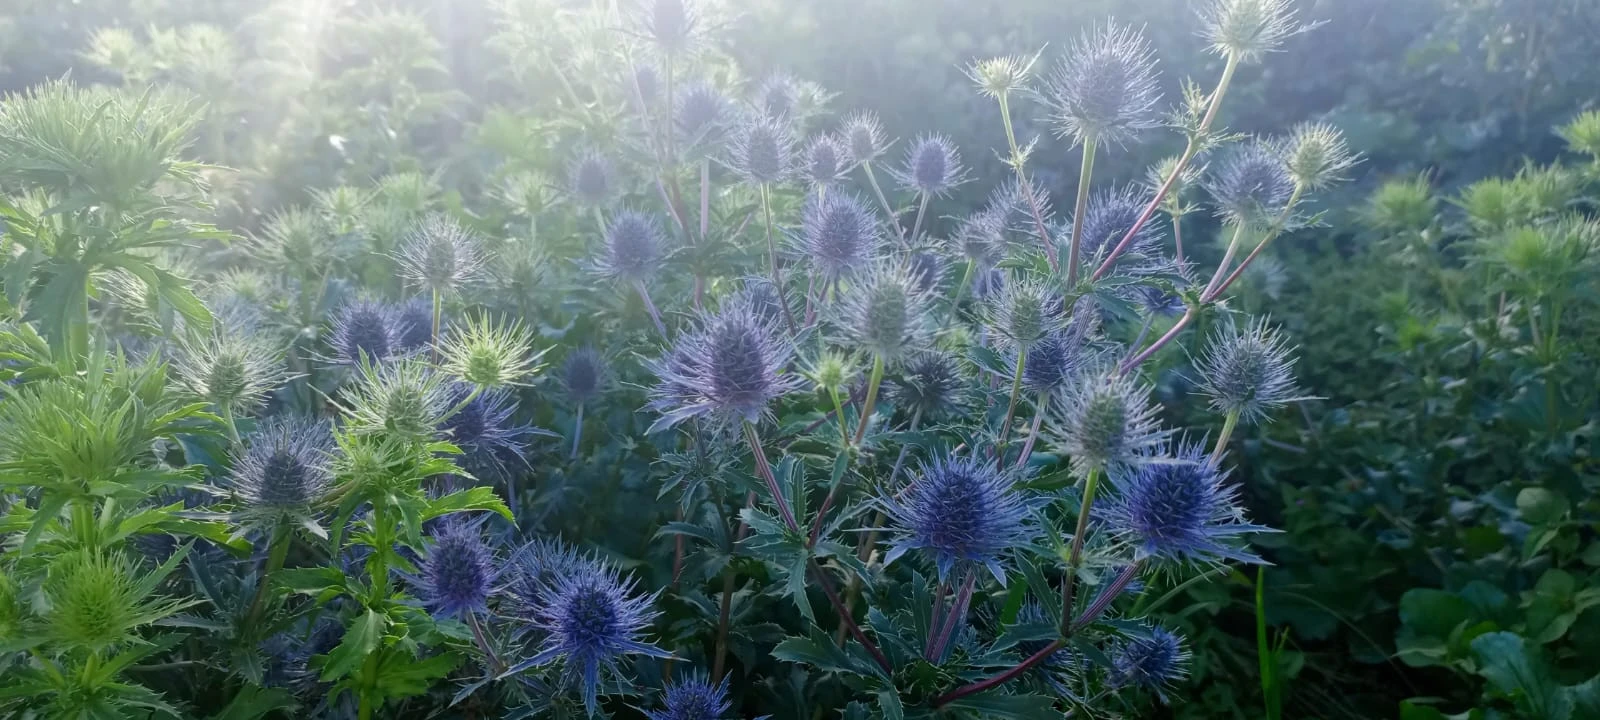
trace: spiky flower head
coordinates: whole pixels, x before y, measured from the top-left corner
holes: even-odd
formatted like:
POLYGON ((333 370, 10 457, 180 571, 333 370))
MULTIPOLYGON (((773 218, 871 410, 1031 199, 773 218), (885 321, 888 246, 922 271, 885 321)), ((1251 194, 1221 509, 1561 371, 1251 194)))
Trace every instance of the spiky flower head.
POLYGON ((138 629, 159 621, 194 603, 168 599, 152 593, 181 558, 176 556, 151 574, 139 577, 136 563, 123 552, 84 548, 60 554, 49 565, 42 587, 45 629, 51 639, 59 646, 96 652, 127 642, 136 642, 138 629))
POLYGON ((1159 125, 1155 110, 1160 96, 1157 86, 1154 54, 1141 32, 1133 29, 1109 23, 1086 33, 1077 40, 1045 85, 1042 96, 1052 112, 1059 136, 1081 143, 1091 140, 1104 145, 1124 145, 1143 131, 1159 125))
POLYGON ((880 262, 857 278, 846 291, 835 309, 837 316, 836 323, 843 331, 847 343, 876 358, 892 364, 929 345, 934 332, 931 294, 923 290, 905 262, 889 260, 880 262))
POLYGON ((1051 425, 1056 442, 1071 457, 1073 470, 1081 475, 1141 463, 1148 452, 1164 443, 1169 433, 1161 429, 1149 397, 1150 389, 1137 383, 1135 379, 1113 372, 1087 373, 1076 386, 1070 387, 1056 406, 1051 425))
POLYGON ((1285 146, 1285 161, 1290 175, 1298 186, 1306 190, 1317 190, 1346 179, 1345 172, 1360 160, 1351 152, 1341 132, 1330 124, 1318 122, 1308 122, 1295 126, 1285 146))
POLYGON ((1557 133, 1568 145, 1569 150, 1587 155, 1600 162, 1600 110, 1588 110, 1575 117, 1567 124, 1557 129, 1557 133))
MULTIPOLYGON (((1080 253, 1089 262, 1096 262, 1118 245, 1129 230, 1133 229, 1151 197, 1144 188, 1132 184, 1093 191, 1085 208, 1082 226, 1080 253)), ((1125 252, 1149 258, 1156 255, 1164 234, 1158 223, 1146 222, 1140 227, 1125 252)), ((1071 236, 1067 233, 1059 233, 1063 242, 1071 236)))
POLYGON ((1267 53, 1277 50, 1286 38, 1309 29, 1294 22, 1295 11, 1289 0, 1211 0, 1198 11, 1202 25, 1201 34, 1210 44, 1210 49, 1217 54, 1234 58, 1243 63, 1257 62, 1267 53))
POLYGON ((194 396, 237 415, 250 415, 262 406, 267 395, 283 383, 287 374, 282 353, 272 348, 259 336, 220 330, 179 344, 175 365, 180 386, 194 396))
POLYGON ((514 673, 560 660, 566 683, 578 686, 588 713, 592 716, 597 712, 597 694, 602 672, 617 672, 619 664, 627 655, 643 655, 666 659, 670 654, 643 640, 643 633, 658 613, 650 609, 656 595, 637 595, 637 580, 623 580, 616 571, 596 560, 578 563, 540 586, 538 608, 532 619, 535 626, 546 634, 535 656, 510 669, 514 673))
POLYGON ((812 138, 803 150, 803 175, 810 184, 816 187, 829 187, 842 180, 851 167, 846 150, 836 137, 829 133, 812 138))
POLYGON ((1035 277, 1025 274, 1018 274, 1008 278, 1001 290, 987 298, 982 308, 983 323, 1013 352, 1025 352, 1048 335, 1063 327, 1067 318, 1058 308, 1052 307, 1052 302, 1058 298, 1046 284, 1035 277))
POLYGON ((873 161, 888 149, 888 144, 881 124, 876 114, 869 111, 861 111, 851 115, 844 120, 839 131, 852 163, 857 165, 873 161))
POLYGON ((937 252, 930 248, 917 248, 908 253, 907 258, 908 268, 921 291, 928 292, 935 292, 944 279, 947 266, 945 258, 937 252))
POLYGON ((314 520, 316 509, 327 497, 334 481, 329 460, 333 445, 330 427, 326 423, 296 418, 272 418, 260 424, 256 431, 247 436, 245 449, 235 459, 230 472, 230 484, 240 503, 239 518, 243 526, 269 528, 286 522, 305 527, 320 535, 321 531, 314 520))
POLYGON ((569 194, 581 206, 587 208, 603 208, 612 200, 617 192, 615 185, 613 168, 611 162, 597 150, 591 148, 582 150, 567 164, 567 181, 569 194))
POLYGON ((648 112, 658 101, 661 90, 661 81, 658 69, 653 64, 641 63, 634 66, 630 75, 625 81, 627 85, 625 94, 632 100, 639 104, 640 112, 648 112))
POLYGON ((665 356, 648 364, 660 379, 649 405, 663 415, 656 425, 667 428, 690 417, 709 416, 718 422, 757 421, 767 414, 770 402, 796 389, 801 379, 784 373, 794 349, 772 319, 760 315, 747 296, 734 296, 715 312, 701 314, 696 330, 682 335, 665 356))
POLYGON ((610 375, 605 360, 593 346, 583 346, 569 353, 560 369, 560 380, 570 402, 575 405, 584 404, 598 397, 606 390, 610 375))
POLYGON ((1002 585, 1006 581, 999 561, 1006 552, 1030 541, 1034 532, 1027 523, 1028 509, 1022 494, 1015 489, 1013 476, 998 469, 995 464, 968 457, 939 457, 921 466, 909 485, 898 496, 883 494, 876 500, 891 523, 890 550, 884 561, 889 564, 912 549, 926 553, 944 582, 959 563, 985 566, 1002 585))
POLYGON ((841 191, 812 196, 802 211, 801 226, 797 238, 802 250, 825 280, 833 282, 871 264, 882 240, 877 219, 870 208, 855 195, 841 191))
POLYGON ((783 72, 777 72, 766 77, 756 91, 755 100, 756 107, 765 117, 787 122, 794 113, 801 98, 801 90, 799 82, 792 76, 783 72))
MULTIPOLYGON (((417 297, 389 309, 389 326, 392 330, 391 348, 393 352, 408 353, 428 347, 432 341, 433 306, 429 299, 422 297, 417 297)), ((351 357, 349 364, 355 364, 357 358, 351 357)), ((383 360, 387 355, 374 357, 383 360)))
POLYGON ((821 355, 811 363, 805 374, 807 378, 811 380, 818 390, 826 392, 836 392, 858 378, 859 370, 857 359, 849 355, 829 349, 823 351, 821 355))
POLYGON ((525 453, 531 436, 543 432, 514 421, 517 403, 510 393, 500 388, 474 393, 472 386, 458 382, 448 389, 449 408, 456 409, 442 421, 438 429, 445 438, 462 451, 456 462, 472 477, 488 482, 499 482, 511 477, 514 467, 525 464, 525 453))
POLYGON ((484 539, 480 523, 468 521, 446 521, 433 533, 422 557, 414 583, 423 606, 436 618, 463 617, 486 611, 489 598, 499 580, 500 566, 484 539))
POLYGON ((1214 165, 1205 185, 1217 207, 1219 216, 1232 223, 1260 226, 1271 222, 1284 212, 1295 189, 1295 181, 1279 147, 1269 140, 1254 140, 1236 146, 1214 165))
POLYGON ((661 225, 655 216, 632 210, 622 210, 609 219, 598 254, 593 263, 595 270, 602 276, 631 283, 646 282, 658 272, 667 253, 666 242, 661 225))
POLYGON ((434 439, 439 424, 451 407, 444 377, 420 359, 406 358, 379 365, 364 363, 357 366, 357 376, 337 403, 345 413, 345 431, 355 435, 391 434, 412 439, 434 439))
POLYGON ((1130 687, 1155 692, 1162 702, 1166 702, 1165 690, 1172 684, 1186 678, 1190 655, 1181 636, 1158 626, 1150 626, 1143 631, 1117 643, 1110 653, 1112 665, 1108 670, 1108 682, 1112 687, 1121 688, 1130 687))
POLYGON ((728 165, 744 182, 756 186, 777 184, 786 181, 794 171, 795 157, 795 139, 786 121, 758 114, 745 117, 735 130, 728 145, 728 165))
POLYGON ((1023 372, 1022 381, 1024 388, 1035 393, 1053 393, 1073 380, 1086 361, 1085 350, 1077 332, 1057 331, 1047 335, 1028 349, 1023 372))
POLYGON ((1268 419, 1270 412, 1299 399, 1292 372, 1295 361, 1286 339, 1262 319, 1243 326, 1231 321, 1223 325, 1210 339, 1195 366, 1200 376, 1199 393, 1210 398, 1212 409, 1227 414, 1237 414, 1239 421, 1249 425, 1268 419))
POLYGON ((725 95, 711 83, 697 82, 684 89, 677 101, 674 122, 680 137, 685 144, 700 146, 709 143, 720 135, 731 114, 731 104, 725 95))
POLYGON ((700 17, 691 0, 648 0, 640 19, 642 34, 664 54, 670 56, 678 55, 692 49, 699 33, 700 17))
POLYGON ((907 150, 903 166, 893 171, 896 177, 905 189, 925 195, 942 197, 954 187, 965 181, 965 173, 958 150, 949 138, 938 134, 926 134, 917 138, 907 150))
POLYGON ((1369 198, 1363 215, 1374 228, 1391 235, 1406 232, 1419 232, 1427 228, 1435 219, 1438 200, 1433 193, 1429 177, 1425 173, 1412 178, 1391 179, 1385 182, 1369 198))
POLYGON ((967 77, 977 86, 981 93, 992 98, 999 99, 1026 88, 1039 54, 1029 56, 1018 55, 995 57, 972 61, 964 70, 967 77))
POLYGON ((1006 223, 1003 213, 986 209, 967 216, 958 223, 956 231, 952 236, 952 243, 956 252, 981 268, 991 268, 1007 258, 1009 251, 1009 242, 1005 235, 1006 223))
POLYGON ((727 697, 728 681, 726 677, 720 683, 712 683, 704 676, 697 673, 693 673, 667 686, 663 694, 664 709, 657 711, 644 711, 650 720, 722 720, 731 707, 727 697))
POLYGON ((1204 173, 1204 166, 1192 162, 1186 163, 1179 171, 1180 156, 1169 156, 1154 164, 1147 170, 1145 182, 1146 189, 1152 194, 1156 192, 1171 180, 1167 194, 1162 198, 1160 207, 1162 211, 1175 218, 1180 218, 1194 211, 1197 207, 1189 198, 1193 189, 1200 181, 1204 173))
POLYGON ((485 262, 479 237, 450 217, 440 214, 430 214, 411 230, 401 247, 398 259, 402 274, 407 280, 424 289, 444 295, 453 295, 482 276, 485 262))
MULTIPOLYGON (((402 352, 402 347, 396 332, 395 316, 387 307, 365 300, 356 300, 343 306, 333 320, 328 337, 335 362, 355 366, 365 362, 382 362, 402 352)), ((422 332, 424 336, 431 330, 425 322, 422 332)), ((424 337, 421 345, 426 345, 429 339, 424 337)))
POLYGON ((954 411, 966 402, 965 394, 970 382, 968 374, 953 354, 935 350, 916 353, 902 361, 899 378, 890 382, 887 388, 888 397, 898 406, 927 420, 935 420, 954 411))
POLYGON ((533 351, 533 334, 517 320, 507 323, 494 321, 485 316, 480 316, 452 326, 440 344, 440 367, 444 372, 479 387, 492 388, 523 384, 523 380, 543 367, 539 361, 544 351, 533 351))
POLYGON ((1116 492, 1093 509, 1117 538, 1132 545, 1137 558, 1177 564, 1214 565, 1229 560, 1246 563, 1262 563, 1261 558, 1244 547, 1239 537, 1271 530, 1246 522, 1238 496, 1238 486, 1227 482, 1228 473, 1211 463, 1201 443, 1178 443, 1171 458, 1157 458, 1113 475, 1116 492))

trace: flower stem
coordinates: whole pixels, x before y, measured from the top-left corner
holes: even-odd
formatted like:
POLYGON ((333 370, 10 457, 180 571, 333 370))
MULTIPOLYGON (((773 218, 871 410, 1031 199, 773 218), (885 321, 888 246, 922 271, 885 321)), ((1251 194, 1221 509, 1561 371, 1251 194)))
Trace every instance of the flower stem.
POLYGON ((1230 266, 1240 244, 1245 230, 1249 225, 1240 221, 1235 227, 1223 256, 1201 295, 1201 299, 1209 299, 1217 285, 1222 279, 1230 266))
MULTIPOLYGON (((736 584, 736 576, 730 564, 724 571, 724 585, 720 602, 718 630, 717 629, 712 677, 713 682, 718 682, 723 678, 727 651, 727 638, 730 624, 731 600, 736 584)), ((735 536, 734 544, 743 541, 749 530, 748 524, 741 520, 735 536)), ((746 508, 754 508, 756 500, 756 493, 752 491, 747 495, 746 508)))
POLYGON ((1011 668, 990 678, 960 687, 935 699, 932 704, 935 709, 965 697, 985 691, 1003 684, 1021 675, 1036 665, 1048 659, 1067 644, 1065 639, 1059 638, 1011 668))
POLYGON ((1090 624, 1107 609, 1110 605, 1127 587, 1137 575, 1144 561, 1136 561, 1123 569, 1118 575, 1094 600, 1086 609, 1073 620, 1067 631, 1070 634, 1082 629, 1090 624))
POLYGON ((916 215, 912 233, 908 241, 914 242, 920 237, 922 225, 931 195, 923 191, 920 198, 918 211, 916 215))
POLYGON ((969 607, 977 576, 977 570, 969 569, 964 582, 955 600, 942 620, 937 634, 933 638, 926 656, 929 661, 937 664, 947 648, 957 625, 965 616, 969 607))
POLYGON ((475 612, 467 612, 468 622, 476 644, 490 662, 491 675, 498 676, 504 668, 498 655, 489 643, 475 612))
POLYGON ((1027 202, 1048 261, 1053 272, 1059 273, 1060 267, 1056 249, 1051 239, 1038 202, 1034 194, 1025 169, 1025 160, 1016 141, 1009 106, 1009 95, 1003 93, 997 98, 1011 156, 1010 163, 1017 175, 1019 188, 1027 202))
POLYGON ((838 419, 837 423, 841 438, 842 448, 847 448, 851 446, 851 439, 846 424, 842 401, 838 387, 829 388, 829 392, 834 405, 835 412, 838 419))
POLYGON ((1143 351, 1125 361, 1120 368, 1120 373, 1125 375, 1146 360, 1162 347, 1176 337, 1194 318, 1197 312, 1193 306, 1187 308, 1185 314, 1169 330, 1143 351))
POLYGON ((885 367, 884 360, 880 355, 874 358, 874 364, 870 376, 868 388, 854 438, 854 444, 859 445, 862 441, 874 409, 885 367))
POLYGON ((770 189, 767 184, 761 184, 759 190, 761 203, 765 224, 766 238, 769 254, 770 271, 775 292, 778 297, 786 322, 791 337, 797 334, 797 330, 794 317, 788 305, 787 296, 779 269, 774 233, 774 227, 771 209, 770 189))
POLYGON ((821 566, 812 558, 810 565, 817 580, 831 604, 852 636, 866 649, 886 675, 892 675, 893 668, 882 651, 862 630, 855 621, 852 615, 845 607, 833 583, 821 566))
POLYGON ((745 436, 755 459, 758 472, 772 494, 781 516, 787 528, 798 534, 800 530, 798 523, 785 495, 778 483, 767 458, 754 424, 747 421, 743 424, 745 436))
POLYGON ((569 459, 577 459, 583 427, 584 409, 584 403, 579 403, 576 409, 571 447, 569 457, 569 459))
POLYGON ((1015 467, 1019 471, 1025 468, 1031 457, 1032 450, 1036 442, 1043 418, 1048 408, 1049 402, 1049 393, 1041 391, 1038 396, 1036 412, 1022 450, 1015 467))
POLYGON ((442 297, 440 291, 436 288, 431 290, 431 299, 432 307, 430 337, 431 353, 431 359, 434 363, 438 363, 439 353, 439 338, 442 315, 442 297))
POLYGON ((1084 136, 1080 173, 1068 251, 1067 284, 1070 287, 1076 284, 1080 265, 1082 234, 1092 177, 1097 146, 1097 139, 1092 133, 1084 136))
POLYGON ((1025 367, 1025 363, 1027 355, 1026 351, 1019 348, 1006 415, 1001 427, 996 450, 997 457, 1004 452, 1020 394, 1022 378, 1025 367))
POLYGON ((643 303, 656 328, 664 340, 668 340, 668 334, 657 308, 650 297, 647 288, 642 280, 636 280, 635 285, 643 303))
POLYGON ((1209 458, 1208 463, 1211 467, 1217 467, 1226 451, 1229 440, 1236 427, 1240 414, 1238 410, 1231 410, 1226 413, 1224 424, 1220 432, 1212 453, 1209 458))
POLYGON ((1277 237, 1282 234, 1291 212, 1302 196, 1302 187, 1297 185, 1288 202, 1275 220, 1265 237, 1227 278, 1214 288, 1208 288, 1208 292, 1202 295, 1202 300, 1208 302, 1214 300, 1238 279, 1255 258, 1277 237))
POLYGON ((1091 468, 1086 479, 1076 526, 1074 531, 1067 572, 1062 585, 1062 613, 1060 623, 1060 630, 1064 636, 1070 633, 1073 620, 1072 610, 1077 576, 1083 561, 1083 548, 1085 543, 1090 513, 1097 491, 1101 472, 1100 468, 1091 468))
POLYGON ((897 236, 904 237, 904 231, 898 220, 898 216, 890 204, 876 179, 870 161, 861 163, 870 185, 893 225, 897 236))
POLYGON ((253 598, 245 616, 247 628, 255 628, 262 605, 269 590, 271 576, 283 567, 293 538, 289 525, 280 523, 274 527, 269 546, 269 554, 253 598))

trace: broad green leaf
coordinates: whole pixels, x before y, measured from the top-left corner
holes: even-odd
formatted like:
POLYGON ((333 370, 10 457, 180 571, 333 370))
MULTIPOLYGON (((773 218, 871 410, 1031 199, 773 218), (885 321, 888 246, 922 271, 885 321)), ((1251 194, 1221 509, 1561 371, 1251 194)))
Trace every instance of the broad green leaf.
POLYGON ((348 627, 344 637, 339 646, 329 653, 322 669, 321 680, 329 683, 351 673, 381 644, 388 621, 388 616, 369 608, 348 627))

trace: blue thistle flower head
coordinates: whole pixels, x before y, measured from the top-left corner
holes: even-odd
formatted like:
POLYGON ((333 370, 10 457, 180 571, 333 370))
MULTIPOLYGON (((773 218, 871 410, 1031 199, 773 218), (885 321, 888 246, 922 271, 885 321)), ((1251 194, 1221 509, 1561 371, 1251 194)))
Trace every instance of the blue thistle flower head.
POLYGON ((313 527, 314 510, 327 496, 334 482, 329 460, 333 444, 331 430, 326 423, 294 418, 270 418, 259 425, 257 430, 249 435, 247 447, 234 461, 230 476, 231 484, 241 504, 240 518, 248 524, 286 520, 313 527))
POLYGON ((616 571, 595 559, 576 564, 540 586, 537 612, 532 619, 534 626, 547 634, 536 655, 511 669, 513 673, 560 660, 565 681, 579 688, 587 711, 592 717, 597 711, 597 694, 602 672, 616 672, 620 663, 629 655, 643 655, 660 658, 672 657, 669 653, 643 641, 643 633, 658 614, 650 609, 656 595, 638 596, 636 580, 623 580, 616 571))
POLYGON ((455 382, 448 390, 449 408, 460 405, 460 409, 444 418, 438 427, 448 440, 463 452, 455 459, 461 468, 476 478, 490 482, 501 481, 510 477, 514 467, 525 463, 525 454, 529 440, 537 431, 532 427, 517 423, 513 419, 517 406, 515 399, 504 389, 491 389, 479 392, 471 401, 461 405, 473 392, 473 385, 455 382))
POLYGON ((691 417, 708 416, 717 422, 758 421, 768 413, 770 402, 800 387, 801 378, 784 373, 794 349, 772 320, 760 316, 747 297, 734 296, 714 313, 702 313, 696 330, 682 336, 663 357, 648 364, 660 381, 653 393, 650 406, 664 415, 651 430, 668 427, 691 417))
POLYGON ((473 613, 486 612, 489 596, 496 590, 501 568, 493 553, 485 542, 480 522, 444 522, 435 532, 422 557, 418 573, 413 582, 424 607, 436 618, 458 617, 463 618, 473 613))
POLYGON ((622 210, 608 220, 599 254, 593 263, 596 271, 609 278, 630 282, 643 282, 649 279, 660 269, 662 261, 667 255, 665 237, 661 225, 654 216, 632 210, 622 210))
POLYGON ((901 367, 900 377, 888 384, 887 394, 897 406, 914 413, 919 413, 923 419, 933 420, 948 414, 964 403, 964 395, 969 385, 969 378, 954 355, 940 351, 923 351, 915 354, 905 360, 901 367))
POLYGON ((1134 635, 1116 644, 1110 654, 1112 663, 1108 673, 1108 682, 1112 687, 1121 688, 1133 687, 1155 692, 1162 702, 1166 702, 1165 689, 1186 677, 1190 655, 1181 636, 1160 627, 1151 625, 1145 632, 1134 635))
POLYGON ((944 257, 931 249, 921 248, 910 252, 907 257, 908 268, 919 290, 930 293, 936 291, 943 281, 947 267, 944 257))
POLYGON ((411 352, 423 349, 429 346, 432 340, 432 304, 427 298, 417 297, 390 309, 390 325, 394 334, 394 347, 400 352, 411 352))
POLYGON ((737 295, 741 302, 748 303, 758 317, 769 323, 776 323, 782 319, 783 305, 777 290, 770 279, 758 276, 745 279, 737 295))
POLYGON ((1228 473, 1211 464, 1201 443, 1179 443, 1172 458, 1156 458, 1112 476, 1116 489, 1113 497, 1095 505, 1095 511, 1117 537, 1131 544, 1137 556, 1163 562, 1212 566, 1227 560, 1258 564, 1264 561, 1241 545, 1240 536, 1273 531, 1247 522, 1238 497, 1238 486, 1226 482, 1228 473))
MULTIPOLYGON (((393 314, 382 305, 364 300, 358 300, 346 304, 333 320, 328 338, 333 354, 333 360, 341 364, 355 366, 364 362, 380 362, 401 353, 405 349, 397 332, 393 314)), ((429 325, 424 325, 424 333, 428 333, 429 325)))
MULTIPOLYGON (((1133 228, 1149 201, 1146 188, 1133 184, 1092 192, 1084 213, 1080 250, 1086 261, 1096 264, 1121 242, 1126 233, 1133 228)), ((1158 223, 1146 222, 1130 243, 1124 256, 1127 260, 1119 259, 1119 263, 1129 262, 1135 257, 1152 257, 1159 253, 1159 248, 1164 235, 1158 223)), ((1067 233, 1061 233, 1061 240, 1064 244, 1071 236, 1067 233)))
POLYGON ((698 35, 700 17, 691 0, 650 0, 644 9, 641 19, 643 36, 668 55, 678 55, 691 49, 698 35))
POLYGON ((1162 317, 1174 317, 1182 313, 1186 308, 1183 298, 1179 294, 1163 288, 1151 285, 1140 285, 1135 288, 1135 299, 1138 304, 1147 314, 1162 317))
POLYGON ((1295 361, 1291 355, 1292 349, 1282 335, 1268 325, 1264 318, 1242 327, 1231 321, 1220 328, 1209 341, 1195 365, 1200 376, 1199 393, 1210 398, 1212 409, 1227 414, 1237 414, 1240 421, 1249 425, 1268 419, 1270 412, 1299 399, 1292 372, 1295 361))
POLYGON ((529 630, 540 612, 543 589, 559 577, 575 572, 590 561, 565 543, 540 538, 529 541, 512 553, 506 574, 502 610, 509 616, 523 623, 522 634, 529 630))
POLYGON ((1022 381, 1024 388, 1035 393, 1052 393, 1063 387, 1075 377, 1083 362, 1083 348, 1069 332, 1057 331, 1048 335, 1027 349, 1027 357, 1024 365, 1022 381))
POLYGON ((634 66, 630 75, 627 79, 628 86, 625 94, 635 102, 642 103, 641 112, 645 112, 657 103, 661 90, 661 79, 658 70, 653 64, 642 63, 634 66))
POLYGON ((560 373, 561 384, 566 391, 569 401, 575 405, 585 403, 599 396, 605 389, 609 376, 605 360, 593 346, 584 346, 568 354, 562 366, 560 373))
POLYGON ((611 201, 616 192, 613 167, 606 157, 594 149, 586 149, 579 152, 569 163, 567 169, 568 190, 573 198, 583 207, 603 207, 611 201))
POLYGON ((876 500, 892 523, 891 549, 885 559, 886 564, 915 549, 926 554, 936 567, 941 581, 946 581, 958 563, 986 566, 1000 584, 1006 582, 1000 561, 1007 551, 1031 541, 1034 533, 1027 521, 1029 509, 1021 493, 1014 488, 1013 477, 992 464, 968 457, 939 457, 924 465, 899 496, 883 495, 876 500))
POLYGON ((925 195, 943 197, 954 187, 965 181, 965 173, 958 150, 949 138, 936 134, 925 134, 914 141, 907 151, 903 166, 895 171, 895 175, 905 189, 925 195))
POLYGON ((728 165, 743 181, 751 185, 768 185, 781 183, 787 180, 795 168, 795 139, 786 121, 758 114, 746 117, 735 130, 728 145, 728 165))
POLYGON ((410 231, 400 249, 398 260, 402 276, 420 287, 446 295, 455 295, 464 286, 479 279, 485 267, 485 258, 478 235, 446 215, 435 213, 426 217, 410 231))
POLYGON ((1286 208, 1295 188, 1295 181, 1278 147, 1270 141, 1254 140, 1236 146, 1220 160, 1213 163, 1204 185, 1216 205, 1219 217, 1236 224, 1261 225, 1271 222, 1286 208))
POLYGON ((723 93, 710 83, 697 82, 684 89, 677 101, 674 121, 680 137, 687 145, 699 145, 711 142, 721 133, 731 114, 731 103, 723 93))
POLYGON ((1051 107, 1059 135, 1079 143, 1091 138, 1102 144, 1124 145, 1140 132, 1159 125, 1155 110, 1160 97, 1157 87, 1154 54, 1139 31, 1109 23, 1103 27, 1085 33, 1072 47, 1064 60, 1048 80, 1043 93, 1046 103, 1051 107))
POLYGON ((1161 428, 1157 418, 1157 409, 1150 403, 1150 388, 1114 372, 1085 374, 1077 384, 1068 388, 1054 414, 1052 427, 1058 446, 1071 457, 1072 467, 1080 476, 1098 470, 1107 470, 1138 464, 1147 459, 1145 453, 1162 445, 1170 433, 1161 428))
POLYGON ((782 72, 776 72, 765 79, 758 88, 755 99, 757 107, 765 117, 787 121, 794 113, 800 100, 800 89, 798 81, 792 76, 782 72))
POLYGON ((829 187, 839 182, 851 168, 846 150, 836 137, 830 135, 820 135, 811 139, 803 151, 803 173, 806 180, 814 186, 821 187, 829 187))
POLYGON ((986 208, 961 219, 952 238, 954 250, 980 268, 992 268, 1007 258, 1009 252, 1009 243, 1005 235, 1006 225, 1004 213, 986 208))
POLYGON ((880 121, 874 113, 866 111, 855 113, 845 119, 839 132, 852 164, 860 164, 870 162, 887 150, 887 142, 880 121))
POLYGON ((981 311, 984 323, 1007 347, 1016 352, 1025 352, 1045 337, 1063 327, 1067 318, 1060 308, 1053 305, 1052 300, 1059 301, 1059 297, 1043 283, 1028 275, 1018 275, 1008 279, 1003 288, 986 299, 981 311))
POLYGON ((851 274, 855 271, 870 264, 882 240, 876 217, 866 204, 853 195, 845 192, 833 192, 822 195, 813 195, 802 211, 801 226, 798 238, 801 248, 824 279, 831 281, 851 274))
POLYGON ((693 673, 668 686, 663 693, 663 710, 645 712, 650 720, 722 720, 731 707, 727 697, 728 682, 726 677, 720 683, 712 683, 703 675, 693 673))
POLYGON ((833 311, 838 315, 837 324, 845 331, 845 340, 851 345, 888 363, 894 363, 915 352, 926 348, 931 342, 934 330, 932 315, 933 298, 911 273, 908 262, 894 260, 881 262, 857 277, 833 311))

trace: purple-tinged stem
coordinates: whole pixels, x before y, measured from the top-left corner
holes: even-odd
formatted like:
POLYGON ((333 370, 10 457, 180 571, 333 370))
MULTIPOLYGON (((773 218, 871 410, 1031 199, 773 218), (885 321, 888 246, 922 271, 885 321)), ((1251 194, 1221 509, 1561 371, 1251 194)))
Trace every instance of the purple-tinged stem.
POLYGON ((1044 416, 1048 408, 1049 402, 1049 394, 1041 391, 1038 398, 1036 412, 1022 450, 1015 467, 1019 471, 1026 467, 1029 460, 1040 430, 1044 416))
POLYGON ((810 563, 814 574, 817 578, 822 589, 849 632, 868 652, 886 675, 892 675, 894 669, 881 650, 865 634, 856 622, 850 612, 845 608, 833 583, 824 570, 813 559, 810 563))
POLYGON ((657 308, 650 297, 647 289, 642 279, 636 282, 636 287, 645 306, 653 322, 664 340, 668 340, 668 334, 657 308))
POLYGON ((745 436, 755 459, 758 472, 772 494, 784 523, 789 530, 798 534, 800 530, 797 520, 783 492, 778 483, 762 446, 754 424, 746 421, 744 425, 745 436))
POLYGON ((1086 627, 1097 619, 1128 586, 1137 575, 1144 561, 1137 561, 1123 569, 1118 575, 1070 625, 1069 632, 1075 632, 1086 627))
POLYGON ((1196 313, 1195 308, 1189 307, 1179 321, 1148 348, 1124 362, 1120 367, 1120 373, 1125 375, 1131 371, 1176 337, 1194 318, 1196 313))
POLYGON ((977 570, 968 570, 967 576, 958 594, 947 615, 927 657, 930 662, 937 662, 944 654, 957 626, 966 615, 975 586, 977 570))

